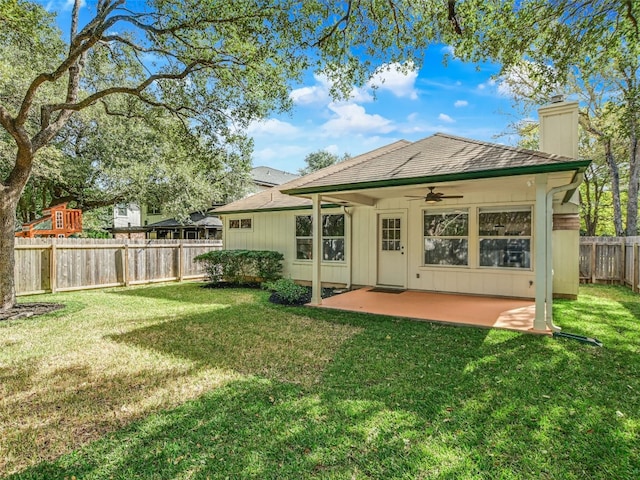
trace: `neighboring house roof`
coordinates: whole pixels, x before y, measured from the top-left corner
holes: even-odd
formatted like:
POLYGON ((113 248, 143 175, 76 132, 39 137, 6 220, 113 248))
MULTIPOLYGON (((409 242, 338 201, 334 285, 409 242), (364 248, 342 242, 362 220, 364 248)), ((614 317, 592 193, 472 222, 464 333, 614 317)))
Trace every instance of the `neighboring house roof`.
POLYGON ((586 168, 591 161, 577 161, 568 157, 463 138, 445 134, 438 133, 431 136, 362 163, 353 165, 339 171, 331 172, 319 178, 309 179, 282 190, 288 194, 317 193, 399 185, 404 185, 507 176, 523 174, 540 173, 586 168))
POLYGON ((251 169, 252 180, 258 185, 266 186, 270 187, 283 184, 300 177, 299 175, 290 173, 265 166, 259 166, 251 169))
POLYGON ((147 229, 152 228, 178 228, 191 227, 222 228, 222 221, 217 216, 211 216, 198 212, 194 212, 189 215, 189 219, 185 222, 181 222, 173 218, 160 221, 146 226, 147 229))
POLYGON ((346 160, 295 179, 286 183, 258 193, 215 209, 214 212, 219 213, 252 211, 259 210, 278 210, 287 209, 306 208, 311 206, 311 201, 307 199, 283 194, 281 190, 294 188, 300 185, 318 178, 323 177, 333 172, 338 172, 353 165, 360 164, 378 156, 392 151, 410 144, 411 143, 405 140, 401 140, 391 144, 352 158, 346 160))

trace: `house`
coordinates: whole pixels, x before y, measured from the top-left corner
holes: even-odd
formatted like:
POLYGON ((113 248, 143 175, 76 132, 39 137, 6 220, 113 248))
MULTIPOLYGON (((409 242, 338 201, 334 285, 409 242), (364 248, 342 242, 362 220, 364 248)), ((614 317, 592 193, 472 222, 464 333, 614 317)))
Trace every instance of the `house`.
MULTIPOLYGON (((189 219, 184 223, 163 213, 160 206, 151 204, 141 206, 135 203, 119 203, 114 206, 112 235, 116 238, 200 238, 205 239, 214 238, 218 239, 221 235, 222 225, 218 218, 214 219, 209 215, 198 212, 191 213, 189 219)), ((252 183, 249 189, 250 194, 262 191, 292 180, 300 176, 265 166, 258 166, 251 170, 252 183)))
POLYGON ((62 203, 43 210, 42 217, 31 222, 23 224, 21 230, 15 233, 15 237, 25 237, 29 238, 40 237, 48 237, 65 238, 77 233, 82 233, 82 210, 67 208, 67 203, 62 203))
POLYGON ((266 190, 293 180, 300 177, 297 175, 265 166, 259 166, 253 168, 251 171, 251 175, 253 184, 252 191, 255 193, 266 190))
POLYGON ((146 226, 147 238, 154 239, 221 239, 222 235, 222 222, 219 217, 198 212, 195 212, 190 214, 188 219, 184 222, 180 222, 175 219, 169 219, 154 223, 146 226))
POLYGON ((578 136, 578 103, 562 101, 540 108, 540 152, 439 134, 412 143, 402 140, 216 209, 224 222, 224 244, 226 249, 264 249, 281 251, 285 256, 284 275, 298 281, 313 284, 312 304, 321 304, 320 285, 378 286, 417 290, 536 299, 535 330, 554 328, 551 315, 553 296, 576 298, 578 290, 579 210, 576 190, 590 161, 577 160, 578 136))

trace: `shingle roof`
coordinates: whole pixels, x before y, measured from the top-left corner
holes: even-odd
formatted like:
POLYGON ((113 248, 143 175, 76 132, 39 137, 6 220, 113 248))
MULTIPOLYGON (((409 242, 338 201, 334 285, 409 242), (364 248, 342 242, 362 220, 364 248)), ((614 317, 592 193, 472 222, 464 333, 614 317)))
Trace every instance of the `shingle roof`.
POLYGON ((295 188, 302 184, 340 171, 351 166, 360 164, 378 156, 410 144, 410 142, 404 140, 400 140, 391 144, 316 171, 283 184, 220 207, 216 208, 213 212, 222 213, 261 210, 293 208, 304 208, 311 205, 311 201, 306 199, 283 194, 281 190, 295 188))
POLYGON ((272 186, 280 185, 300 177, 299 175, 290 173, 265 166, 259 166, 252 169, 251 172, 252 178, 255 183, 259 185, 272 186))
POLYGON ((222 222, 219 217, 206 215, 199 212, 194 212, 189 215, 189 218, 186 222, 182 223, 175 219, 168 219, 147 225, 147 227, 164 228, 193 227, 197 227, 222 228, 222 222))
POLYGON ((321 191, 330 186, 337 190, 347 186, 354 187, 360 184, 371 184, 416 179, 428 181, 429 177, 442 181, 449 175, 467 175, 471 178, 478 173, 508 170, 531 167, 556 166, 558 170, 570 170, 576 167, 567 164, 575 163, 574 159, 542 152, 483 142, 445 134, 438 133, 431 136, 367 161, 319 178, 310 179, 306 177, 293 188, 284 189, 291 193, 321 191))
POLYGON ((360 188, 445 181, 455 179, 483 178, 549 171, 569 171, 586 167, 589 161, 579 161, 566 157, 530 150, 500 145, 439 133, 413 143, 402 140, 317 171, 266 191, 215 209, 215 213, 223 213, 310 207, 311 203, 309 199, 292 196, 298 194, 334 191, 356 190, 360 188))

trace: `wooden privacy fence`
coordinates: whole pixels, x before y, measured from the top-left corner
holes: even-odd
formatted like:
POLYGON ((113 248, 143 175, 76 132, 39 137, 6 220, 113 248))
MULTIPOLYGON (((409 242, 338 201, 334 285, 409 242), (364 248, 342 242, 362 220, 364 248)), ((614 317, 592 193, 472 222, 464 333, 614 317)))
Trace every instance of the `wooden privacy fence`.
POLYGON ((580 237, 580 281, 584 283, 605 283, 620 284, 630 286, 634 292, 640 292, 640 237, 580 237))
POLYGON ((120 286, 166 281, 176 281, 204 278, 203 266, 193 261, 195 256, 209 251, 222 249, 222 242, 218 240, 163 240, 75 239, 41 238, 29 239, 16 238, 14 276, 17 295, 120 286))

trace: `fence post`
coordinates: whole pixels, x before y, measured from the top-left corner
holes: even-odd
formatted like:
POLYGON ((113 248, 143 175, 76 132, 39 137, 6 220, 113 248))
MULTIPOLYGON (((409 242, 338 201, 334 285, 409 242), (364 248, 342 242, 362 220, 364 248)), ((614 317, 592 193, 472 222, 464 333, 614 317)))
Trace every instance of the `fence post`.
POLYGON ((179 243, 178 254, 178 281, 181 282, 183 281, 184 271, 184 245, 182 239, 179 243))
POLYGON ((56 293, 57 281, 57 271, 56 254, 57 256, 56 249, 56 245, 53 241, 51 245, 49 266, 50 272, 50 287, 51 293, 56 293))
POLYGON ((633 274, 631 277, 633 281, 633 284, 630 289, 634 292, 640 292, 640 285, 638 285, 640 282, 640 264, 638 252, 639 251, 640 243, 633 243, 633 274))
POLYGON ((129 250, 128 243, 124 243, 124 247, 122 259, 123 265, 122 271, 123 269, 123 282, 126 287, 128 287, 130 282, 129 273, 129 250))
POLYGON ((622 237, 621 240, 621 249, 620 247, 621 255, 621 263, 620 261, 621 269, 621 273, 620 284, 624 286, 625 284, 626 286, 626 242, 624 237, 622 237))
POLYGON ((597 275, 596 274, 596 242, 593 242, 591 246, 592 246, 591 253, 591 260, 590 264, 591 276, 591 283, 595 284, 596 282, 597 275))

